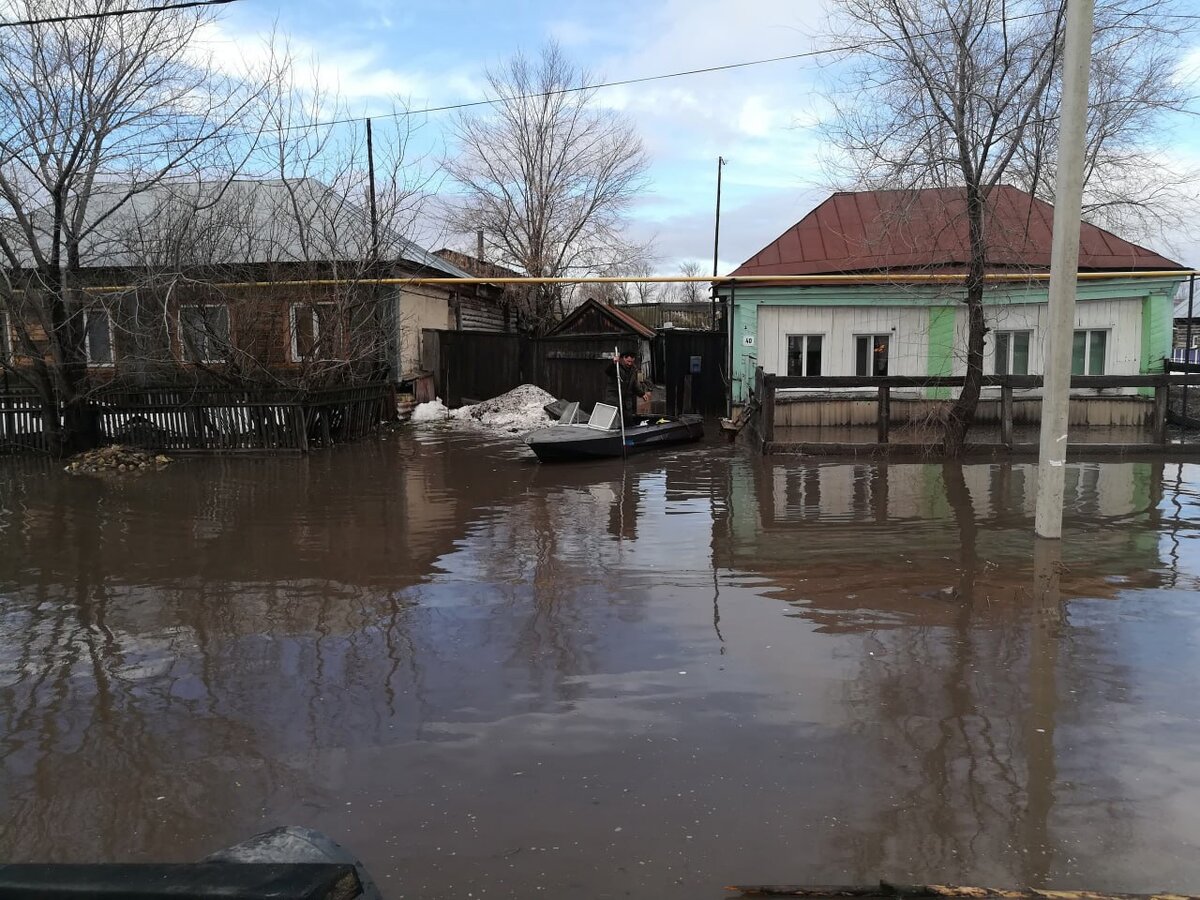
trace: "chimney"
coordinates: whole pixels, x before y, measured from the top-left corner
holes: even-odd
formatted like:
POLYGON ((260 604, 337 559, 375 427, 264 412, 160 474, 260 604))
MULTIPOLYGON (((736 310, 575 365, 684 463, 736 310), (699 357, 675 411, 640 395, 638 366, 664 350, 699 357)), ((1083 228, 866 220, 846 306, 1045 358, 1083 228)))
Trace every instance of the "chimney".
POLYGON ((484 233, 482 229, 477 230, 477 257, 481 262, 485 261, 484 254, 484 233))

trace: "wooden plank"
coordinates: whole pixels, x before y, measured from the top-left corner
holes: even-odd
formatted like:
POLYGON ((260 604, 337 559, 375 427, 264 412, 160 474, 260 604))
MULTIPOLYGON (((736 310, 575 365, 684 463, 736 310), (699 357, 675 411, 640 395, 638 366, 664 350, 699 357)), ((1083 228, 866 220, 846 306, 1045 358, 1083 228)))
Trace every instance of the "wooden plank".
POLYGON ((795 896, 813 898, 943 898, 950 900, 986 900, 991 897, 1000 900, 1200 900, 1194 895, 1168 893, 1146 894, 1133 894, 1070 890, 1008 889, 938 884, 900 885, 882 882, 877 885, 855 886, 765 884, 728 886, 725 890, 739 892, 746 896, 795 896))
MULTIPOLYGON (((801 388, 817 389, 826 388, 875 388, 883 386, 898 388, 962 387, 965 379, 960 376, 869 376, 865 377, 851 376, 790 377, 766 374, 763 379, 777 390, 801 388)), ((1182 384, 1187 376, 1158 374, 1133 375, 1071 376, 1071 387, 1075 389, 1153 387, 1163 384, 1182 384)), ((1007 383, 1015 389, 1031 389, 1043 387, 1042 376, 1007 376, 985 375, 982 380, 985 387, 1000 387, 1007 383)))
POLYGON ((160 898, 167 895, 185 900, 192 898, 277 898, 281 900, 350 900, 361 895, 362 888, 352 864, 303 863, 278 864, 206 862, 197 864, 20 864, 0 866, 0 897, 23 897, 160 898))

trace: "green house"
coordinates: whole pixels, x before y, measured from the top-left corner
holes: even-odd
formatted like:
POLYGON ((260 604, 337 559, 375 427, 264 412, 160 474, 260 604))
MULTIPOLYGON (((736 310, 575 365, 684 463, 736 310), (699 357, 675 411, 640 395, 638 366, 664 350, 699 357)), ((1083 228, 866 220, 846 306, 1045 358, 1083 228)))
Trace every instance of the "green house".
MULTIPOLYGON (((737 276, 840 276, 831 281, 726 283, 719 289, 731 308, 732 399, 735 406, 745 402, 758 365, 771 374, 803 377, 872 375, 955 376, 964 375, 967 323, 963 282, 913 283, 890 276, 955 275, 966 272, 968 241, 964 192, 960 189, 835 193, 730 274, 737 276)), ((1092 274, 1078 279, 1073 368, 1076 374, 1137 374, 1158 371, 1171 350, 1172 298, 1184 276, 1184 266, 1095 226, 1082 225, 1078 271, 1092 274)), ((985 299, 987 334, 984 365, 988 374, 1043 374, 1043 345, 1048 324, 1047 279, 1036 277, 1049 271, 1053 207, 1016 188, 1003 185, 990 192, 985 215, 989 272, 1032 277, 987 284, 985 299)), ((949 396, 945 389, 926 389, 926 397, 949 396)))

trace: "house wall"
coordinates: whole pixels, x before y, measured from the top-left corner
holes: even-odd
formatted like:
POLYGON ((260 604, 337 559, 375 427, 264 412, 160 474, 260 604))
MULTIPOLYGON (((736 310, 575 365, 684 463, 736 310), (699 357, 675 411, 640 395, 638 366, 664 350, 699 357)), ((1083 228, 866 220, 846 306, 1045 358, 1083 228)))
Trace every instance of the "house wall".
MULTIPOLYGON (((889 374, 921 376, 965 374, 966 318, 962 286, 872 285, 725 286, 721 291, 732 304, 733 403, 744 402, 752 385, 755 366, 761 365, 767 373, 786 374, 786 338, 788 334, 824 334, 823 375, 854 375, 854 336, 859 334, 894 333, 889 362, 889 374)), ((1171 348, 1171 298, 1182 277, 1162 278, 1106 278, 1077 282, 1076 328, 1109 329, 1105 371, 1109 374, 1135 374, 1157 371, 1171 348)), ((1032 330, 1030 374, 1043 374, 1043 343, 1048 326, 1046 281, 988 286, 984 312, 992 330, 1032 330)), ((994 341, 990 334, 985 347, 985 371, 994 372, 994 341)), ((928 397, 949 397, 950 391, 931 389, 925 392, 928 397)))
POLYGON ((396 298, 399 353, 399 370, 396 374, 402 379, 409 377, 421 367, 420 350, 422 329, 454 329, 455 323, 449 300, 449 292, 438 290, 433 287, 413 286, 400 289, 396 298))
POLYGON ((889 375, 921 376, 927 374, 929 342, 929 309, 913 307, 796 307, 764 306, 759 309, 757 320, 758 359, 765 371, 780 374, 787 373, 787 339, 789 335, 822 335, 822 374, 828 376, 855 376, 855 340, 858 335, 890 334, 889 353, 889 375))

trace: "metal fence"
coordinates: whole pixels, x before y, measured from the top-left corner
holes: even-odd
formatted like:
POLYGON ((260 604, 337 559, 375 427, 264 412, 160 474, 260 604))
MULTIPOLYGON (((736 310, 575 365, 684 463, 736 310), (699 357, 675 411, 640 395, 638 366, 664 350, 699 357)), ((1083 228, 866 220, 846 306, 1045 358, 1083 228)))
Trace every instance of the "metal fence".
MULTIPOLYGON (((177 453, 304 452, 312 448, 361 439, 377 431, 382 422, 394 416, 395 407, 391 384, 379 383, 306 391, 275 388, 179 387, 105 387, 96 392, 89 402, 97 415, 102 439, 154 451, 177 453)), ((0 394, 0 452, 49 451, 50 447, 44 428, 44 405, 34 393, 10 391, 0 394)))

